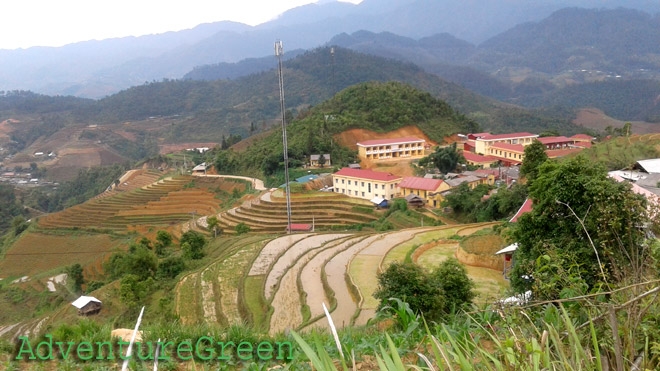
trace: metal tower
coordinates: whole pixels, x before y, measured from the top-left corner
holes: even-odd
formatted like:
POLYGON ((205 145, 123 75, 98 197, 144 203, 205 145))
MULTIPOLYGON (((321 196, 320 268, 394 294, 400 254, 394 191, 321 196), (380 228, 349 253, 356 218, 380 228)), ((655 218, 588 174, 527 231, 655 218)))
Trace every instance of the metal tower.
POLYGON ((285 186, 287 209, 287 233, 291 233, 291 214, 290 191, 289 183, 288 160, 288 147, 287 142, 285 105, 283 81, 282 61, 283 51, 283 46, 281 41, 277 41, 274 46, 275 48, 275 55, 278 59, 278 67, 279 85, 280 97, 281 119, 282 129, 285 175, 285 186))

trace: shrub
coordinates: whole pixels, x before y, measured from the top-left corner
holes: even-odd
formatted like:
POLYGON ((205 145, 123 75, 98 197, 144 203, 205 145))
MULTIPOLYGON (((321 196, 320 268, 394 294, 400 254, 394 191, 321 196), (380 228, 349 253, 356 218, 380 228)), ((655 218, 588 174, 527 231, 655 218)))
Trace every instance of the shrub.
POLYGON ((66 272, 69 278, 72 280, 73 284, 74 291, 79 292, 83 291, 81 287, 84 282, 83 269, 81 265, 77 263, 70 266, 66 268, 66 272))
POLYGON ((160 279, 167 279, 176 277, 177 275, 185 269, 185 264, 184 260, 180 257, 171 257, 159 262, 158 266, 157 277, 160 279))
POLYGON ((378 274, 378 288, 373 297, 380 299, 379 310, 387 305, 390 298, 398 298, 407 303, 414 312, 423 314, 428 320, 436 320, 440 318, 443 313, 445 305, 445 294, 443 288, 437 284, 434 280, 430 279, 428 274, 418 265, 413 263, 404 263, 394 262, 383 272, 378 274))
POLYGON ((202 250, 206 242, 205 238, 201 233, 194 231, 188 231, 183 234, 180 240, 184 256, 188 259, 201 259, 204 255, 202 250))
POLYGON ((475 296, 474 290, 474 284, 467 274, 465 267, 458 262, 456 258, 451 258, 441 263, 438 268, 432 272, 431 277, 443 290, 445 295, 445 311, 456 311, 472 303, 475 296))
POLYGON ((235 229, 238 235, 239 235, 250 232, 251 230, 251 228, 247 225, 245 223, 241 222, 235 226, 235 229))

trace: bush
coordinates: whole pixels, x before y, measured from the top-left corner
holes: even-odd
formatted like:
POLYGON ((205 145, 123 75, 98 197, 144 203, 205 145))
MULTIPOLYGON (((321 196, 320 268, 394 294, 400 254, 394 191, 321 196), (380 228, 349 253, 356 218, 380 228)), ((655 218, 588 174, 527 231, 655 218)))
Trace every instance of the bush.
POLYGON ((82 290, 81 286, 84 282, 83 269, 81 265, 77 263, 70 266, 66 268, 66 272, 69 278, 73 283, 73 287, 75 292, 81 292, 82 290))
POLYGON ((464 266, 460 264, 456 258, 451 258, 441 263, 439 267, 431 274, 432 279, 442 288, 445 294, 445 310, 448 312, 456 311, 472 303, 475 296, 473 291, 474 285, 471 279, 467 276, 467 272, 464 266))
POLYGON ((105 263, 105 271, 113 278, 118 278, 128 274, 136 275, 139 279, 143 280, 153 276, 156 273, 158 260, 155 254, 151 251, 141 246, 133 245, 129 249, 129 253, 123 252, 119 252, 114 254, 110 257, 109 261, 105 263))
POLYGON ((250 232, 251 230, 251 228, 247 225, 245 223, 241 222, 235 226, 235 229, 238 235, 239 235, 250 232))
POLYGON ((161 261, 158 265, 157 277, 160 279, 168 279, 176 277, 177 275, 185 269, 185 264, 184 260, 180 257, 171 257, 161 261))
POLYGON ((442 316, 445 303, 444 291, 441 287, 437 285, 419 265, 412 263, 404 263, 394 262, 383 272, 378 274, 378 288, 374 295, 374 297, 380 300, 379 310, 387 305, 390 298, 398 298, 407 303, 414 312, 423 314, 428 320, 437 320, 442 316))
POLYGON ((201 233, 193 231, 188 231, 182 235, 180 240, 181 244, 181 248, 183 251, 184 257, 188 259, 201 259, 204 255, 202 250, 206 242, 205 238, 201 233))

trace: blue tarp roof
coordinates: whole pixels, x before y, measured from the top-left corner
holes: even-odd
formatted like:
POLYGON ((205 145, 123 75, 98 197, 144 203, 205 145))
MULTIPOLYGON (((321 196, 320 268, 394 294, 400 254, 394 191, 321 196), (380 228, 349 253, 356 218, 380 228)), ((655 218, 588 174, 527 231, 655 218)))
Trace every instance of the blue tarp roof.
POLYGON ((319 178, 319 176, 314 174, 310 174, 296 179, 296 182, 301 183, 305 183, 319 178))

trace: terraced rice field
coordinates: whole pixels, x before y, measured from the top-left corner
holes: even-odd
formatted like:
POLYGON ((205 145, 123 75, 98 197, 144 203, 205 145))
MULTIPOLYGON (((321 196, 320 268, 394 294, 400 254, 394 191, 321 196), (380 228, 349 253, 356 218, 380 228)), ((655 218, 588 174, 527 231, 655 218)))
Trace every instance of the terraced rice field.
POLYGON ((222 200, 216 196, 215 190, 221 190, 230 191, 235 188, 245 189, 245 184, 218 178, 201 179, 188 176, 176 176, 161 180, 139 188, 121 192, 115 191, 110 195, 93 199, 81 204, 53 214, 47 215, 39 219, 39 226, 47 229, 60 228, 92 228, 119 231, 125 230, 130 226, 147 225, 165 228, 191 219, 191 214, 203 215, 216 214, 222 207, 222 200))
MULTIPOLYGON (((223 326, 238 322, 247 322, 272 334, 293 329, 299 330, 328 326, 321 306, 324 302, 329 309, 336 325, 340 327, 352 324, 365 324, 375 313, 378 303, 373 295, 377 287, 377 274, 391 261, 401 261, 409 255, 428 268, 455 253, 458 242, 447 238, 457 233, 469 234, 493 224, 479 224, 416 228, 387 233, 307 233, 276 237, 263 236, 261 240, 248 240, 233 242, 217 260, 202 269, 183 278, 176 289, 176 308, 184 323, 195 323, 201 320, 223 326), (421 250, 414 254, 419 246, 432 246, 421 250)), ((501 292, 508 284, 501 278, 501 272, 484 268, 468 267, 469 274, 475 281, 480 294, 501 292)))
MULTIPOLYGON (((377 214, 365 212, 365 210, 371 211, 373 206, 367 201, 332 193, 320 193, 294 194, 291 199, 292 223, 311 224, 318 228, 340 225, 368 223, 378 219, 377 214)), ((239 207, 218 215, 219 223, 219 228, 223 229, 223 233, 235 233, 235 226, 240 223, 244 223, 250 226, 252 232, 269 233, 281 233, 285 231, 287 223, 286 201, 280 190, 265 194, 258 198, 245 203, 239 207)))

